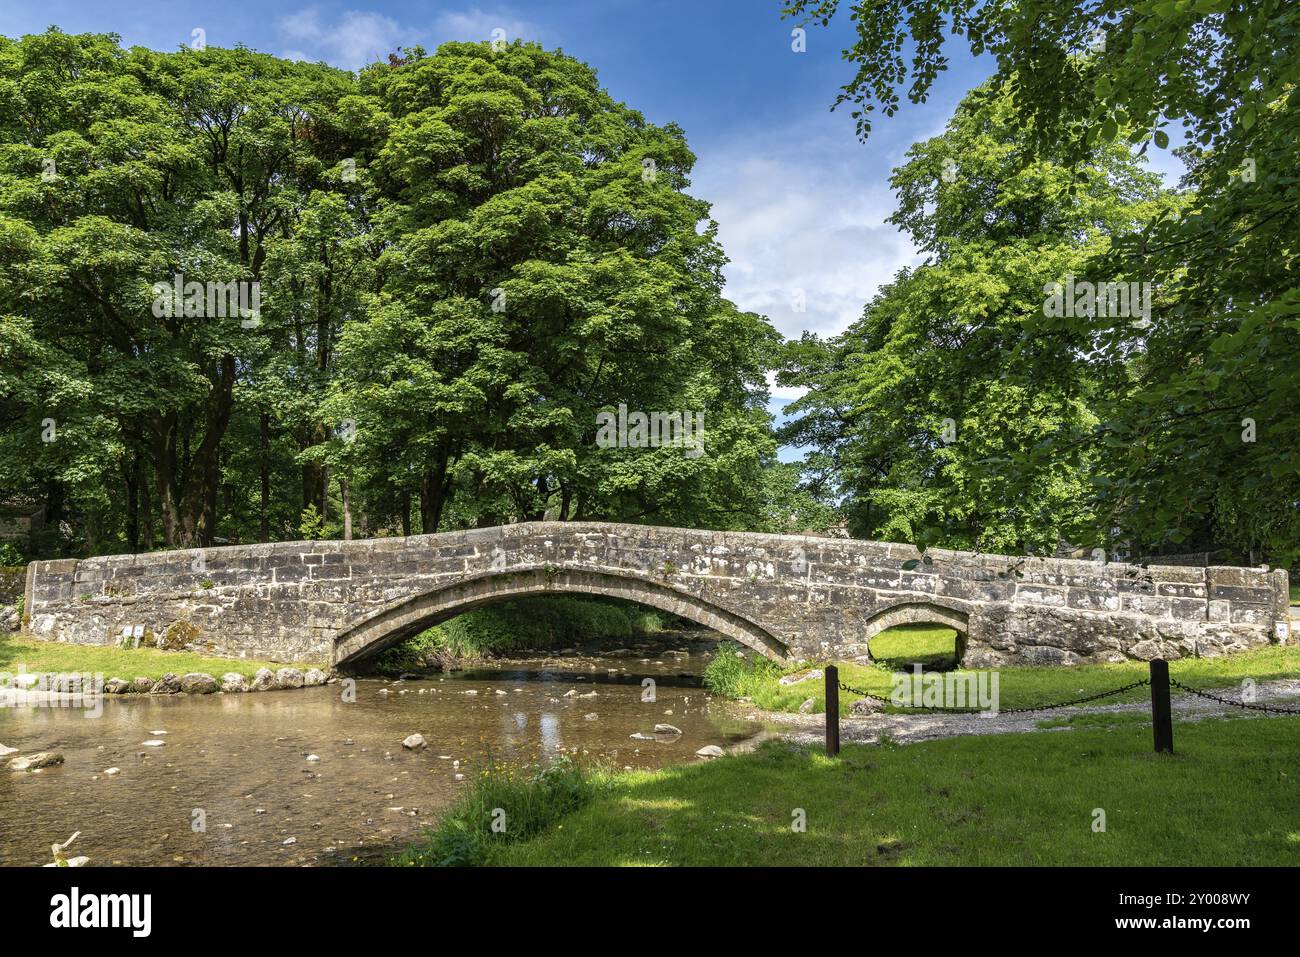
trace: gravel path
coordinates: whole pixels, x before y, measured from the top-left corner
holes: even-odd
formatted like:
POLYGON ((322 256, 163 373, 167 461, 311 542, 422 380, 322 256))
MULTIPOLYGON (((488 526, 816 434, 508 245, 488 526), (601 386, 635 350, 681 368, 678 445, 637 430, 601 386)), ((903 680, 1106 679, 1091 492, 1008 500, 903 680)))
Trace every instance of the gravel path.
MULTIPOLYGON (((912 742, 957 736, 1070 730, 1068 726, 1047 729, 1036 727, 1039 721, 1076 715, 1151 711, 1149 701, 1096 706, 1080 706, 1022 714, 878 714, 840 718, 840 742, 877 743, 883 733, 895 741, 912 742)), ((824 743, 825 724, 823 715, 807 715, 756 711, 754 716, 774 727, 784 739, 803 745, 824 743)), ((1231 707, 1175 690, 1170 704, 1174 715, 1185 720, 1197 720, 1231 711, 1245 717, 1266 717, 1266 713, 1231 707)), ((1256 704, 1269 704, 1291 708, 1300 707, 1300 678, 1257 682, 1256 704)), ((1213 689, 1223 697, 1234 698, 1239 695, 1239 688, 1213 689)))

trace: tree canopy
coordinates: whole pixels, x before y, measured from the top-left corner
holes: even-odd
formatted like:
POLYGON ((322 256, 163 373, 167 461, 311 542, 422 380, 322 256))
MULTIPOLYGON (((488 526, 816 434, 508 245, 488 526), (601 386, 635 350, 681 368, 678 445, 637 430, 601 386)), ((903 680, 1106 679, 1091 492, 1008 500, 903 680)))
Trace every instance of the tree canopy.
POLYGON ((112 35, 72 36, 53 30, 0 46, 0 494, 44 505, 53 549, 98 552, 337 534, 346 515, 368 530, 425 531, 545 517, 749 527, 766 520, 763 473, 776 456, 764 385, 780 339, 764 318, 740 311, 722 296, 722 254, 707 204, 687 193, 693 156, 679 127, 654 125, 601 89, 593 69, 533 44, 447 44, 431 55, 415 47, 355 74, 242 49, 124 50, 112 35), (605 448, 596 443, 597 412, 620 407, 702 414, 706 455, 688 456, 681 447, 605 448), (213 315, 213 287, 255 293, 213 315))
MULTIPOLYGON (((836 101, 852 105, 861 137, 870 136, 874 112, 896 113, 904 84, 913 103, 923 101, 947 63, 945 45, 955 42, 996 58, 996 73, 983 92, 1013 104, 998 121, 1017 144, 1007 171, 1024 182, 1048 161, 1067 173, 1070 200, 1059 207, 1064 215, 1087 203, 1099 156, 1118 146, 1139 154, 1172 148, 1187 168, 1176 194, 1151 204, 1121 190, 1103 205, 1133 219, 1131 228, 1106 228, 1107 242, 1087 253, 1088 275, 1099 281, 1149 283, 1155 292, 1153 314, 1141 324, 1097 310, 1047 316, 1024 297, 1023 343, 1069 343, 1086 361, 1090 416, 1064 417, 1039 437, 1025 435, 1008 492, 1036 502, 1036 478, 1055 467, 1070 466, 1082 483, 1076 500, 1088 519, 1076 534, 1095 545, 1119 539, 1144 552, 1226 546, 1285 565, 1300 555, 1300 450, 1294 441, 1300 418, 1300 296, 1296 284, 1300 231, 1299 57, 1300 7, 1282 0, 1141 0, 1135 3, 1036 2, 1004 4, 978 0, 907 0, 897 3, 788 0, 784 14, 825 25, 848 7, 858 38, 844 56, 856 70, 836 101)), ((1026 202, 1060 200, 1050 189, 995 204, 991 197, 928 186, 900 181, 900 222, 941 259, 976 234, 1000 243, 1026 202), (929 188, 937 207, 923 205, 929 188)), ((1045 259, 1031 253, 1014 275, 1026 291, 1045 259)), ((959 378, 967 374, 957 352, 942 374, 959 378)), ((1049 359, 1040 374, 1050 379, 1057 363, 1049 359)))

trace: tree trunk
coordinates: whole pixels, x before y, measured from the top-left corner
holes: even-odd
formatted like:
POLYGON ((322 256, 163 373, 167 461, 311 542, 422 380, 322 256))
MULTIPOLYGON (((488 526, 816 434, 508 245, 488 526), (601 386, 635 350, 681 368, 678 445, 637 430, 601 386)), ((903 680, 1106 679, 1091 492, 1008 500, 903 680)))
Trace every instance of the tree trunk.
POLYGON ((139 490, 140 500, 139 511, 141 518, 141 539, 142 551, 150 551, 154 548, 154 544, 152 500, 150 495, 148 470, 144 467, 143 456, 141 456, 139 490))
POLYGON ((140 522, 139 517, 139 482, 142 472, 139 453, 127 456, 129 460, 123 471, 125 488, 126 510, 125 530, 128 550, 132 554, 140 552, 139 541, 140 522))
POLYGON ((424 472, 421 481, 421 487, 419 495, 420 503, 421 529, 422 534, 430 534, 437 531, 443 507, 443 493, 444 489, 441 475, 437 470, 429 469, 424 472))
POLYGON ((342 503, 344 523, 344 529, 343 534, 344 540, 352 541, 352 515, 349 494, 349 485, 347 477, 340 477, 340 488, 342 503))
POLYGON ((156 485, 160 506, 164 547, 173 548, 178 544, 178 533, 175 494, 176 442, 176 414, 172 412, 158 418, 154 430, 154 454, 156 485))
POLYGON ((270 418, 268 413, 263 412, 260 417, 260 478, 261 482, 260 497, 260 541, 264 543, 270 541, 269 512, 270 486, 270 418))

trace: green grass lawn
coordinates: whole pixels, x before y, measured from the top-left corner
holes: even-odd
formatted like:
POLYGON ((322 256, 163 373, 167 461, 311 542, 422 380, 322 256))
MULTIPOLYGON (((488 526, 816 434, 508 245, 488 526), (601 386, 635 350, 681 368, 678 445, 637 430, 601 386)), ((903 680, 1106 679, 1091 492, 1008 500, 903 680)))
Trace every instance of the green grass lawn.
POLYGON ((20 665, 29 673, 50 672, 72 672, 102 674, 105 678, 118 677, 128 680, 140 676, 157 679, 169 672, 179 675, 191 672, 206 672, 218 678, 229 671, 250 677, 260 668, 296 667, 302 670, 312 667, 327 668, 324 664, 307 662, 290 664, 206 656, 185 652, 150 649, 123 649, 113 646, 91 646, 41 641, 14 634, 0 634, 0 671, 16 673, 20 665))
POLYGON ((947 667, 956 663, 957 647, 957 632, 951 628, 922 624, 907 624, 885 630, 873 638, 868 645, 872 657, 883 666, 892 669, 909 669, 914 662, 919 662, 924 668, 947 667))
MULTIPOLYGON (((999 669, 999 703, 1002 708, 1030 707, 1064 701, 1108 690, 1148 676, 1149 668, 1145 662, 1130 661, 1114 664, 1072 666, 1010 667, 999 669)), ((747 654, 743 659, 733 656, 737 646, 723 645, 705 673, 705 681, 714 692, 732 698, 747 697, 764 710, 794 712, 806 699, 813 699, 813 713, 825 712, 824 682, 821 678, 783 687, 778 682, 782 675, 806 670, 784 671, 768 660, 747 654)), ((1214 658, 1187 658, 1170 664, 1170 675, 1193 687, 1231 688, 1247 677, 1262 680, 1300 675, 1300 643, 1283 646, 1267 646, 1248 652, 1214 658)), ((873 655, 890 654, 890 659, 866 665, 836 661, 842 683, 888 698, 892 690, 893 665, 942 652, 943 642, 953 640, 940 634, 947 629, 905 627, 880 634, 870 643, 873 655)), ((1149 689, 1143 687, 1103 700, 1102 704, 1149 700, 1149 689)), ((840 692, 840 713, 846 715, 857 694, 840 692)), ((971 675, 979 672, 962 669, 956 675, 971 675)))
POLYGON ((1176 755, 1153 754, 1150 729, 1124 723, 1110 728, 945 739, 909 745, 847 746, 838 761, 772 741, 750 754, 655 771, 621 774, 595 790, 583 808, 559 818, 541 833, 513 844, 508 837, 493 844, 488 862, 506 866, 613 865, 753 866, 758 865, 1096 865, 1300 865, 1300 822, 1291 811, 1300 799, 1300 718, 1181 722, 1175 729, 1176 755), (1093 832, 1094 808, 1105 811, 1105 833, 1093 832), (798 808, 806 814, 806 833, 791 830, 798 808))

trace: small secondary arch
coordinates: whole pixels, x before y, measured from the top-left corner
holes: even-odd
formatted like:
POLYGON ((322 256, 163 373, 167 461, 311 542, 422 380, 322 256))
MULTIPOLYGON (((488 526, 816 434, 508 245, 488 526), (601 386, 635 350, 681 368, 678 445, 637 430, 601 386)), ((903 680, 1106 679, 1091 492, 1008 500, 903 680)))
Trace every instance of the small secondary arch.
POLYGON ((934 625, 953 629, 957 633, 954 659, 951 666, 960 665, 966 649, 969 613, 956 605, 950 606, 930 601, 900 603, 876 613, 865 622, 860 639, 864 643, 868 643, 882 632, 900 625, 934 625))

